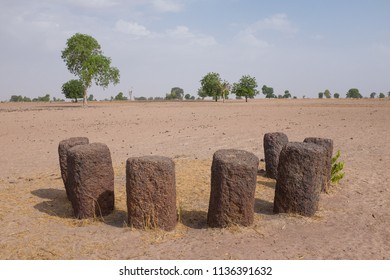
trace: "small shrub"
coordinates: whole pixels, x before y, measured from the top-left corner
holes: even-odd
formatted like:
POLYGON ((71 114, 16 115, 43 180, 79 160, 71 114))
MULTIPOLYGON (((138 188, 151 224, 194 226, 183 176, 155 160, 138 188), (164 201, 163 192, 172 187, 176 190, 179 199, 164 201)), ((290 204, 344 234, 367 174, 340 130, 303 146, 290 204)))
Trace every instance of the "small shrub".
POLYGON ((336 184, 338 184, 340 180, 344 177, 345 173, 346 172, 342 172, 342 171, 344 167, 344 162, 337 162, 340 156, 340 151, 338 150, 337 154, 333 157, 332 158, 332 162, 331 179, 331 183, 336 184))

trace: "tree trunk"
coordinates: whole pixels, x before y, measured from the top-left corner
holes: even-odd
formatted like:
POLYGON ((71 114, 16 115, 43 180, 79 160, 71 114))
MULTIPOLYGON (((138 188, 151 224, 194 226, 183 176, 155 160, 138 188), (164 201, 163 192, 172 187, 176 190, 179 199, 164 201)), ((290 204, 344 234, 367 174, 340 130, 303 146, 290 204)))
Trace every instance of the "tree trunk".
POLYGON ((83 102, 83 107, 88 107, 87 100, 87 90, 85 87, 84 91, 83 102))
POLYGON ((246 95, 245 97, 246 103, 248 98, 246 95))
POLYGON ((217 102, 218 98, 216 94, 215 97, 215 102, 217 102))

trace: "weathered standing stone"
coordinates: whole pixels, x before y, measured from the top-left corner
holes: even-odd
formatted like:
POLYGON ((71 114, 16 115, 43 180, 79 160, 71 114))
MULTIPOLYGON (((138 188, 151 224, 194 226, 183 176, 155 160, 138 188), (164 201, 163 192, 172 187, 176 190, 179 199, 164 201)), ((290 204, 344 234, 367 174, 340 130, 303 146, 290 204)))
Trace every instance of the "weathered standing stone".
POLYGON ((109 149, 106 144, 98 143, 82 145, 76 146, 68 150, 67 161, 68 174, 67 175, 67 186, 70 196, 69 196, 74 212, 75 218, 87 218, 104 216, 110 214, 114 208, 114 175, 111 157, 109 149))
POLYGON ((69 192, 66 186, 68 185, 66 184, 67 178, 67 153, 69 149, 75 146, 89 144, 89 139, 85 137, 75 137, 71 138, 60 141, 58 148, 59 160, 60 167, 62 179, 65 187, 66 193, 69 200, 69 192))
POLYGON ((304 143, 290 142, 281 151, 279 160, 278 175, 275 191, 274 206, 274 213, 296 213, 305 216, 310 216, 314 215, 317 209, 323 180, 323 171, 325 160, 325 150, 322 146, 311 143, 304 143))
POLYGON ((168 231, 173 230, 177 223, 176 193, 175 165, 172 159, 166 157, 156 156, 139 157, 129 158, 126 163, 126 187, 127 195, 128 225, 139 229, 154 228, 160 228, 168 231))
POLYGON ((266 176, 273 179, 277 179, 278 170, 279 156, 282 149, 288 142, 288 137, 284 133, 278 132, 272 133, 265 133, 263 141, 265 161, 266 176))
POLYGON ((211 171, 211 189, 207 221, 208 226, 213 227, 226 227, 233 224, 247 226, 253 223, 255 194, 257 174, 259 159, 253 154, 249 152, 240 150, 229 149, 225 150, 220 150, 214 153, 211 171))
POLYGON ((328 190, 330 183, 332 168, 332 164, 333 144, 333 140, 331 139, 308 137, 310 138, 305 138, 304 141, 306 143, 313 143, 319 145, 320 145, 325 148, 326 152, 325 164, 324 173, 324 178, 323 182, 322 191, 325 192, 328 190))

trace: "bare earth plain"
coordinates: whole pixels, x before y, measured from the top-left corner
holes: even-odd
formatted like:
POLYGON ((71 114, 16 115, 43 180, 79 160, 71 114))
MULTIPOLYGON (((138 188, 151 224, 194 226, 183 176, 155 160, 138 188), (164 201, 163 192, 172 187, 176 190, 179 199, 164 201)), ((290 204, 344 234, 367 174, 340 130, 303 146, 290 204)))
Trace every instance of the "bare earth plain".
MULTIPOLYGON (((390 259, 390 100, 335 100, 301 99, 297 100, 261 100, 218 102, 137 102, 115 103, 92 102, 87 110, 74 103, 0 104, 0 259, 390 259), (285 132, 291 141, 301 141, 310 136, 334 139, 334 151, 341 150, 341 158, 345 163, 346 177, 328 193, 321 195, 319 211, 311 218, 288 214, 272 214, 275 181, 259 175, 257 181, 254 225, 247 227, 234 226, 224 229, 208 228, 206 222, 210 188, 210 169, 213 152, 223 148, 234 148, 248 150, 263 159, 263 135, 268 132, 285 132), (86 136, 93 142, 103 142, 110 148, 115 172, 115 211, 107 217, 84 220, 74 220, 71 206, 67 199, 60 175, 57 150, 59 141, 74 136, 86 136), (172 157, 176 163, 177 203, 180 221, 173 232, 155 230, 136 230, 126 226, 125 162, 128 157, 152 154, 172 157)), ((265 168, 262 162, 258 168, 265 168)))

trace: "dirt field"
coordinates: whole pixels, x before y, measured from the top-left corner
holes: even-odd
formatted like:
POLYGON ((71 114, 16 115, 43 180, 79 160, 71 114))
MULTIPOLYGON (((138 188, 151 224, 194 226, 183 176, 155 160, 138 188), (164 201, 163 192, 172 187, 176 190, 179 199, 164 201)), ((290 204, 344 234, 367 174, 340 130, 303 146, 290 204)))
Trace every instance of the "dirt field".
POLYGON ((1 103, 0 109, 0 259, 390 259, 390 100, 307 100, 261 100, 245 102, 163 102, 91 103, 89 109, 82 109, 79 104, 19 104, 1 103), (220 148, 237 148, 252 152, 263 159, 263 133, 277 131, 285 132, 291 141, 300 141, 309 136, 333 138, 335 151, 341 150, 341 159, 345 161, 345 179, 328 194, 322 194, 318 213, 312 218, 272 213, 275 181, 258 176, 255 209, 255 223, 249 227, 233 227, 225 229, 207 229, 206 220, 210 186, 210 167, 213 153, 220 148), (109 146, 114 163, 116 207, 114 213, 102 219, 75 220, 60 177, 57 148, 60 140, 75 136, 86 136, 93 142, 102 142, 109 146), (156 230, 141 231, 126 227, 125 162, 128 157, 151 154, 172 157, 176 163, 177 191, 177 205, 180 210, 180 222, 174 231, 168 233, 156 230))

